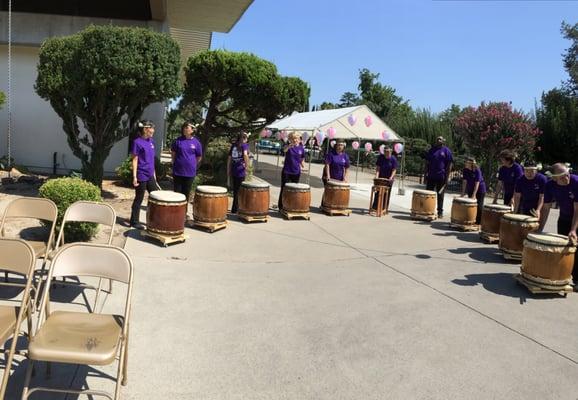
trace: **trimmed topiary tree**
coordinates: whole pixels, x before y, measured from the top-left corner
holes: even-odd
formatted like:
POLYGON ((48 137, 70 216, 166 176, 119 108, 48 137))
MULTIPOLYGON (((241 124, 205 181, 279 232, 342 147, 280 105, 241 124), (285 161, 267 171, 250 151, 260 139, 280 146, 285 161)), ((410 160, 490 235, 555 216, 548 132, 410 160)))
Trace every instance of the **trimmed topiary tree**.
POLYGON ((199 131, 198 135, 204 149, 213 138, 221 136, 234 136, 243 131, 252 132, 260 131, 268 124, 282 116, 290 114, 294 111, 307 111, 310 91, 308 84, 298 78, 280 76, 275 65, 252 54, 216 50, 200 52, 190 57, 185 68, 186 85, 182 102, 185 105, 194 105, 207 109, 205 120, 199 131))
MULTIPOLYGON (((100 188, 90 183, 79 178, 66 178, 50 179, 39 188, 39 196, 50 199, 57 205, 58 211, 57 230, 59 230, 65 212, 70 205, 75 202, 80 200, 95 201, 102 201, 100 188)), ((72 222, 66 224, 64 233, 66 242, 87 241, 94 237, 97 231, 97 224, 72 222)))
POLYGON ((100 187, 102 183, 103 165, 115 143, 129 135, 146 107, 154 102, 161 102, 178 94, 180 88, 178 77, 180 66, 180 54, 178 44, 167 35, 140 28, 132 28, 109 26, 91 26, 79 33, 71 36, 50 38, 44 42, 40 49, 37 80, 35 86, 36 92, 50 104, 63 121, 63 128, 74 155, 82 161, 82 177, 100 187), (88 132, 87 136, 80 131, 80 120, 88 132))

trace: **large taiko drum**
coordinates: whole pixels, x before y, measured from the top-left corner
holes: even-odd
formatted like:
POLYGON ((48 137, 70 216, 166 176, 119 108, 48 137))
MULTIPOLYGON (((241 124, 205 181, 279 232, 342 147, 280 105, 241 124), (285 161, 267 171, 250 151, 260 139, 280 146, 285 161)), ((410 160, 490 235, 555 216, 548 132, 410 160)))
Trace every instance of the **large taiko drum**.
POLYGON ((498 240, 499 238, 500 230, 501 218, 504 214, 511 213, 511 208, 510 206, 495 204, 488 204, 483 207, 482 211, 481 222, 481 230, 480 235, 483 239, 491 241, 498 240))
POLYGON ((453 199, 451 213, 451 224, 457 227, 464 229, 472 229, 476 226, 477 204, 477 200, 472 198, 462 197, 458 197, 453 199))
POLYGON ((147 231, 156 234, 171 236, 183 234, 188 202, 185 195, 176 192, 160 190, 151 192, 148 199, 147 214, 147 231))
POLYGON ((502 216, 500 224, 499 247, 503 254, 504 258, 512 260, 521 260, 522 256, 523 246, 524 241, 529 233, 536 231, 539 227, 539 223, 537 218, 525 215, 508 213, 502 216))
POLYGON ((421 190, 413 190, 412 204, 411 211, 411 216, 416 219, 430 220, 434 220, 436 216, 437 193, 435 191, 421 190))
POLYGON ((264 217, 268 216, 270 197, 269 184, 262 182, 243 181, 238 194, 239 207, 238 214, 242 216, 257 217, 264 217))
POLYGON ((533 285, 548 290, 556 290, 565 289, 572 281, 572 270, 573 270, 576 247, 569 242, 568 237, 555 234, 541 234, 529 233, 524 243, 521 271, 522 277, 533 285))
POLYGON ((283 189, 282 198, 283 210, 288 213, 308 213, 310 210, 311 197, 310 186, 306 184, 298 183, 286 183, 283 189))
POLYGON ((228 202, 228 198, 227 189, 223 187, 203 185, 196 187, 193 204, 193 217, 195 222, 210 224, 222 223, 226 221, 228 202))
POLYGON ((350 185, 345 182, 334 180, 329 180, 326 184, 324 190, 322 203, 324 208, 330 210, 343 210, 348 209, 349 205, 350 195, 350 185))

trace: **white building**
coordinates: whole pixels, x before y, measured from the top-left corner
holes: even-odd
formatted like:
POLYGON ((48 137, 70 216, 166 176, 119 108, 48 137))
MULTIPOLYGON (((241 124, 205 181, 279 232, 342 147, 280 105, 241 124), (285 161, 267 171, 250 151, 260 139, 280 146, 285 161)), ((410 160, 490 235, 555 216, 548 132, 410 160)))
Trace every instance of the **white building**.
MULTIPOLYGON (((52 173, 56 163, 57 173, 67 173, 72 169, 80 169, 82 163, 71 153, 62 126, 62 121, 52 109, 49 103, 38 96, 34 89, 38 59, 39 47, 46 38, 73 34, 92 24, 107 24, 147 27, 156 31, 169 33, 180 45, 183 63, 192 53, 210 48, 212 32, 229 32, 254 0, 101 0, 97 1, 77 0, 12 0, 12 15, 11 132, 11 152, 16 164, 25 166, 39 172, 52 173)), ((8 1, 1 1, 0 6, 0 90, 8 94, 8 1)), ((162 147, 166 105, 158 103, 147 108, 143 117, 154 121, 157 126, 157 150, 162 147)), ((104 166, 106 175, 113 175, 116 167, 127 157, 129 139, 125 138, 113 148, 104 166)), ((8 152, 8 111, 6 103, 0 111, 0 158, 8 152)))

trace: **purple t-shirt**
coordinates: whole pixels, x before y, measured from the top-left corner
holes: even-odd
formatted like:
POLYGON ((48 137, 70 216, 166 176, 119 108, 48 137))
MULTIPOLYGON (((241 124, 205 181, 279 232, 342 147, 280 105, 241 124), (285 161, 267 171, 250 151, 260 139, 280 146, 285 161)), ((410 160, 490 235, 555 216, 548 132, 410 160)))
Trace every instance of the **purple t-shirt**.
POLYGON ((516 182, 515 192, 521 194, 521 205, 520 203, 521 210, 529 210, 537 208, 539 196, 545 192, 545 187, 548 179, 542 174, 537 174, 534 179, 530 180, 523 176, 516 182))
POLYGON ((302 144, 298 144, 297 146, 293 146, 289 147, 286 153, 285 158, 283 170, 284 174, 289 174, 296 175, 301 173, 301 162, 305 157, 305 152, 304 148, 302 144))
POLYGON ((336 180, 343 181, 345 176, 345 169, 349 168, 350 164, 349 157, 345 152, 339 153, 333 150, 326 155, 325 159, 325 163, 329 165, 329 172, 330 178, 336 180))
POLYGON ((231 175, 236 178, 246 177, 246 167, 244 157, 245 152, 249 152, 249 146, 247 143, 243 143, 240 148, 235 144, 232 145, 229 154, 231 157, 231 175))
POLYGON ((504 189, 504 193, 510 195, 514 193, 516 183, 520 177, 524 176, 524 171, 520 164, 514 162, 510 167, 503 166, 499 168, 498 175, 498 179, 503 182, 504 189))
POLYGON ((486 188, 484 180, 482 174, 481 170, 478 168, 471 170, 467 168, 463 168, 463 179, 466 180, 466 192, 469 197, 473 194, 475 183, 479 181, 479 185, 477 193, 482 194, 486 194, 486 188))
POLYGON ((398 166, 398 162, 395 156, 391 156, 387 159, 384 154, 380 154, 377 159, 376 166, 379 167, 379 177, 389 179, 393 171, 393 170, 397 170, 398 166))
POLYGON ((570 183, 565 186, 558 185, 554 180, 551 180, 546 183, 545 189, 544 202, 547 203, 557 202, 560 210, 560 219, 569 220, 573 219, 574 203, 578 201, 578 176, 574 175, 570 175, 570 183))
POLYGON ((202 145, 196 137, 192 137, 189 139, 182 135, 174 141, 171 147, 171 151, 175 152, 175 160, 173 166, 173 176, 190 177, 195 177, 197 168, 197 157, 202 157, 202 145))
POLYGON ((428 151, 426 158, 429 164, 428 169, 428 179, 440 180, 445 179, 449 171, 448 170, 450 163, 453 163, 453 156, 451 151, 446 146, 442 146, 438 147, 434 146, 428 151))
POLYGON ((138 157, 137 170, 137 181, 148 181, 154 177, 155 153, 154 141, 150 138, 146 139, 139 137, 133 141, 131 152, 132 155, 138 157))

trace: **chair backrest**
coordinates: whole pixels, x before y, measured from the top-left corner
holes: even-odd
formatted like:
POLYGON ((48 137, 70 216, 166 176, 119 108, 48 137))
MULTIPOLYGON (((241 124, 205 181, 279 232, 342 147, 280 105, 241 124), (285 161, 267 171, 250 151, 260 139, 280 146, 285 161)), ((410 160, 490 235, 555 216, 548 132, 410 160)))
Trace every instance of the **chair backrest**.
POLYGON ((110 233, 106 244, 111 244, 114 232, 114 228, 116 220, 116 212, 109 204, 87 201, 77 201, 69 206, 64 215, 56 245, 64 244, 64 227, 66 223, 73 222, 87 222, 110 226, 110 233))
POLYGON ((57 217, 58 211, 57 207, 54 202, 49 199, 41 198, 20 197, 13 200, 7 205, 3 218, 3 223, 6 218, 31 218, 50 221, 55 221, 57 217))
POLYGON ((5 271, 23 275, 27 277, 33 275, 35 264, 35 253, 31 246, 23 240, 17 239, 0 238, 0 269, 5 271))

